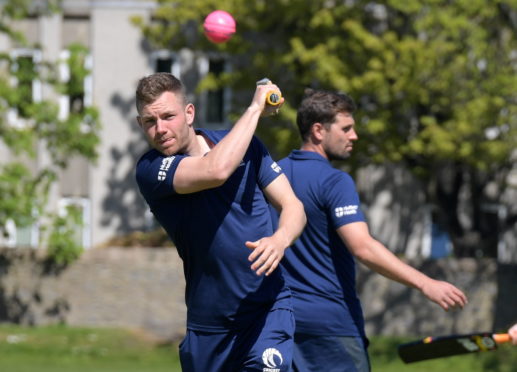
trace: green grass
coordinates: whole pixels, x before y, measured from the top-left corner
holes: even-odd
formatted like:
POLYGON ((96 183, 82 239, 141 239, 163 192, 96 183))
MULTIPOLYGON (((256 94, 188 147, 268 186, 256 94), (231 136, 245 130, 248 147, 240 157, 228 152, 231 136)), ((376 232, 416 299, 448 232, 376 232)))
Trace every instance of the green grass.
POLYGON ((0 371, 13 372, 118 372, 173 372, 180 371, 177 353, 177 345, 161 345, 141 335, 129 331, 117 329, 75 328, 60 326, 29 328, 13 326, 0 326, 0 371))
MULTIPOLYGON (((177 343, 163 345, 138 333, 118 329, 76 328, 61 326, 37 327, 4 326, 0 326, 0 371, 11 372, 172 372, 180 372, 177 350, 177 343)), ((497 351, 458 356, 404 365, 399 359, 396 352, 398 344, 409 340, 404 338, 372 337, 369 351, 373 372, 483 372, 487 371, 500 372, 517 372, 517 347, 502 345, 497 351)))

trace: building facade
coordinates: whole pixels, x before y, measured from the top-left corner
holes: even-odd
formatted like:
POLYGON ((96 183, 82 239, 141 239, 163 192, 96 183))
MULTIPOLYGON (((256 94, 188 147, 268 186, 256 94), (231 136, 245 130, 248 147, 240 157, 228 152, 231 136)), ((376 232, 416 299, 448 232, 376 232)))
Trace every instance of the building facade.
MULTIPOLYGON (((37 63, 41 61, 66 61, 68 46, 77 43, 84 45, 90 52, 85 62, 92 73, 84 80, 84 95, 80 97, 54 96, 60 103, 60 114, 65 115, 76 105, 93 105, 99 109, 102 127, 98 161, 93 165, 82 159, 72 159, 69 167, 62 173, 59 181, 51 191, 50 209, 59 210, 70 204, 79 205, 83 214, 83 228, 79 235, 85 248, 90 248, 102 245, 110 239, 137 230, 152 229, 154 221, 138 190, 134 177, 134 164, 148 146, 137 124, 134 94, 137 83, 141 77, 157 71, 168 71, 180 77, 186 84, 189 92, 193 92, 198 81, 209 72, 218 73, 231 69, 231 65, 224 56, 190 51, 153 50, 145 41, 140 30, 131 23, 131 18, 138 15, 148 20, 157 5, 153 0, 62 0, 63 12, 30 18, 16 23, 16 28, 25 34, 31 44, 40 45, 38 49, 17 48, 5 38, 0 39, 0 50, 7 50, 13 56, 37 63)), ((372 233, 395 250, 402 248, 412 257, 448 254, 450 244, 443 232, 433 230, 432 213, 429 207, 422 204, 422 196, 414 187, 411 178, 399 170, 389 173, 390 168, 362 170, 358 178, 358 187, 367 198, 368 213, 372 233), (381 181, 385 186, 389 178, 389 186, 380 193, 374 193, 372 185, 381 181), (405 187, 407 192, 396 192, 405 187)), ((196 125, 214 128, 228 127, 227 114, 230 110, 231 90, 220 90, 189 97, 198 107, 196 125)), ((38 236, 37 226, 27 228, 7 227, 9 234, 0 243, 13 247, 24 245, 37 246, 38 236)), ((508 261, 516 260, 516 227, 505 228, 498 243, 499 256, 508 261)), ((33 100, 55 94, 34 80, 32 84, 33 100)), ((508 197, 510 207, 495 206, 494 213, 496 217, 508 212, 514 213, 511 201, 517 196, 509 192, 508 197)), ((40 149, 35 168, 48 162, 44 149, 40 149)), ((3 159, 9 159, 9 154, 0 146, 0 154, 3 159)), ((65 80, 68 72, 64 63, 60 73, 65 80)), ((9 120, 17 121, 15 112, 9 120)))
MULTIPOLYGON (((131 23, 131 17, 137 15, 148 19, 156 5, 154 1, 138 0, 85 1, 79 0, 66 0, 62 2, 63 11, 50 15, 36 16, 16 22, 14 28, 25 35, 30 45, 40 45, 37 49, 19 48, 6 38, 0 39, 0 49, 8 51, 12 57, 36 65, 43 61, 60 61, 60 76, 65 79, 68 75, 66 68, 67 48, 74 44, 82 44, 90 52, 85 62, 91 72, 84 82, 84 95, 80 97, 58 96, 36 80, 32 82, 32 100, 37 101, 52 98, 60 102, 60 115, 66 115, 74 104, 95 106, 100 112, 101 129, 97 163, 91 165, 83 158, 71 158, 69 167, 61 174, 58 184, 51 190, 49 209, 61 210, 68 205, 73 204, 81 208, 83 215, 83 226, 80 236, 84 247, 89 248, 104 244, 109 239, 132 231, 151 229, 154 222, 146 205, 140 196, 134 178, 134 164, 148 146, 136 122, 135 91, 138 80, 144 76, 157 71, 167 71, 179 76, 188 84, 191 92, 201 77, 210 72, 217 73, 226 70, 229 65, 221 56, 197 54, 188 51, 152 50, 146 43, 139 29, 131 23)), ((215 128, 227 127, 226 116, 231 98, 229 90, 222 90, 196 96, 188 97, 207 110, 197 112, 197 123, 215 128)), ((38 229, 36 225, 28 228, 18 228, 11 223, 7 228, 8 235, 2 239, 2 244, 9 246, 38 246, 38 229)), ((44 148, 39 148, 35 167, 43 165, 47 161, 44 148)), ((7 118, 13 126, 17 120, 16 111, 7 118)), ((9 160, 9 155, 4 148, 0 148, 3 158, 9 160)))

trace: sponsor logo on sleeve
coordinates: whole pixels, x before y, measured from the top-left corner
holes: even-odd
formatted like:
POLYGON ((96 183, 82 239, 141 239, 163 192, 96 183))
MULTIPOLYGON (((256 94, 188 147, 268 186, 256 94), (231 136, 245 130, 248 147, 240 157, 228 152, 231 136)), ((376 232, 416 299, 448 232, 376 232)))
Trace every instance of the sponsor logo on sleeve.
POLYGON ((265 366, 263 369, 263 372, 279 372, 281 366, 283 362, 283 358, 281 352, 274 348, 267 348, 262 355, 262 360, 265 366))
POLYGON ((175 157, 176 156, 172 156, 164 158, 163 158, 158 172, 158 176, 157 177, 158 181, 162 181, 166 179, 167 172, 169 169, 175 157))
POLYGON ((340 217, 357 214, 358 206, 359 205, 349 205, 341 207, 336 207, 335 209, 335 213, 336 217, 340 217))
POLYGON ((280 166, 275 162, 274 161, 271 165, 271 167, 276 173, 280 173, 281 169, 282 170, 280 166))

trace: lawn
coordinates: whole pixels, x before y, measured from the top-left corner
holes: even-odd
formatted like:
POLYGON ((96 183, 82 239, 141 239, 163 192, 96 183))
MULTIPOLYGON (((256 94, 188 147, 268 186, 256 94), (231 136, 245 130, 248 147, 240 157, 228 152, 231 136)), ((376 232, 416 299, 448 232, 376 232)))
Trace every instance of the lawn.
POLYGON ((11 372, 147 372, 173 372, 180 371, 176 344, 160 344, 139 333, 118 329, 75 328, 60 326, 30 328, 11 326, 0 326, 0 371, 11 372))
MULTIPOLYGON (((40 327, 22 327, 5 325, 0 327, 0 371, 11 372, 173 372, 180 372, 176 343, 159 343, 140 333, 119 329, 75 328, 62 326, 40 327)), ((396 353, 397 344, 409 340, 406 338, 371 337, 370 353, 373 371, 384 372, 482 372, 486 371, 503 372, 517 372, 517 347, 503 345, 496 351, 445 358, 406 365, 399 360, 396 353)))

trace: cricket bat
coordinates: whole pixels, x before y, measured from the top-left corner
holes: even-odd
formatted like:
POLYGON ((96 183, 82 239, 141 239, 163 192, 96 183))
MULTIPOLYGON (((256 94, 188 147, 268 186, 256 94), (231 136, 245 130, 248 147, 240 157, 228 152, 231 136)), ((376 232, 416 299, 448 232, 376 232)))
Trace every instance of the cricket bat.
POLYGON ((437 337, 428 337, 421 340, 411 342, 399 345, 398 349, 398 353, 400 357, 405 363, 409 363, 438 358, 484 351, 489 351, 497 349, 497 345, 503 343, 510 341, 510 336, 506 334, 478 333, 473 334, 453 335, 437 337))

